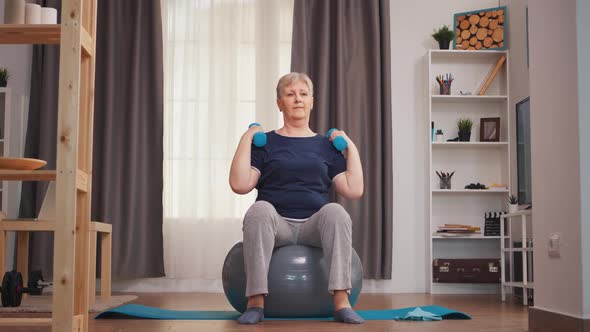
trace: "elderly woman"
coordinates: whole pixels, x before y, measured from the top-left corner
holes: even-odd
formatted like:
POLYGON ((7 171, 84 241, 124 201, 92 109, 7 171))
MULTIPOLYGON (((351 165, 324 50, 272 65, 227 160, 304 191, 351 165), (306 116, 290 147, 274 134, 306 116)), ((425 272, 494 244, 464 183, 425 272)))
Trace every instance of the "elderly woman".
POLYGON ((232 162, 229 180, 232 190, 238 194, 245 194, 257 187, 258 193, 256 201, 248 210, 243 221, 243 246, 247 282, 246 295, 248 299, 247 309, 239 319, 239 323, 254 324, 263 320, 264 296, 268 294, 267 277, 273 248, 291 244, 299 244, 321 247, 330 270, 328 291, 333 295, 335 321, 360 324, 364 321, 351 307, 348 297, 351 287, 351 218, 341 205, 329 202, 329 191, 332 185, 338 194, 350 199, 359 199, 363 193, 363 176, 361 163, 357 147, 343 131, 336 131, 328 138, 313 132, 309 126, 310 114, 313 108, 313 85, 309 77, 302 73, 289 73, 280 79, 277 86, 277 106, 283 114, 284 126, 278 130, 267 132, 267 144, 260 149, 252 145, 254 133, 264 130, 259 126, 252 126, 242 136, 232 162), (330 143, 336 136, 342 136, 347 142, 346 157, 330 143))

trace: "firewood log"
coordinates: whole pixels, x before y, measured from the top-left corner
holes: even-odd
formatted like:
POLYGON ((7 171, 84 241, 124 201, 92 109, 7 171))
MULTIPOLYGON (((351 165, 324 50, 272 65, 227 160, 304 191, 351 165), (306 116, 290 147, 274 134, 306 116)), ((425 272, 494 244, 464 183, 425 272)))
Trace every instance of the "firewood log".
POLYGON ((476 34, 477 39, 480 40, 480 41, 485 39, 488 34, 486 33, 488 33, 486 28, 479 28, 476 34))
POLYGON ((460 24, 459 25, 459 26, 461 30, 465 30, 469 28, 470 24, 468 20, 462 20, 460 24))
POLYGON ((497 43, 498 43, 504 40, 504 30, 502 27, 498 27, 500 28, 495 29, 493 34, 492 35, 492 39, 497 43))
POLYGON ((469 38, 471 36, 471 32, 470 34, 469 30, 463 30, 461 33, 461 37, 465 40, 469 38))
POLYGON ((489 23, 489 29, 495 30, 498 26, 498 20, 496 19, 492 19, 489 23))
POLYGON ((461 44, 461 48, 464 49, 468 49, 469 45, 469 41, 467 40, 463 40, 461 44))
POLYGON ((473 25, 475 25, 479 22, 480 18, 478 15, 477 15, 474 14, 469 17, 469 23, 473 25))
POLYGON ((476 25, 472 25, 470 28, 470 30, 469 30, 472 35, 475 35, 478 29, 476 25))
POLYGON ((483 46, 482 47, 482 42, 478 41, 476 45, 475 46, 476 49, 478 50, 482 48, 483 46))
POLYGON ((471 37, 469 41, 469 45, 473 46, 477 44, 478 41, 476 37, 471 37))
POLYGON ((486 16, 485 16, 481 18, 479 22, 480 27, 486 28, 487 27, 488 27, 490 19, 486 16))
POLYGON ((486 37, 483 42, 483 45, 487 48, 489 48, 493 43, 493 39, 490 37, 486 37))

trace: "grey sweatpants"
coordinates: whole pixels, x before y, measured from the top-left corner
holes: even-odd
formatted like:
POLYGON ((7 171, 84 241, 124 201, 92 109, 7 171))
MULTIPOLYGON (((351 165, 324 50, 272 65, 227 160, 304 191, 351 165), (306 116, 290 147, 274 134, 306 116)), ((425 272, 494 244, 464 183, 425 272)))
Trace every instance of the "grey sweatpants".
POLYGON ((243 233, 244 257, 247 280, 246 296, 261 294, 268 294, 268 272, 273 248, 287 245, 296 244, 308 245, 322 248, 325 259, 329 267, 329 278, 328 291, 341 290, 347 290, 351 288, 352 223, 349 215, 342 206, 336 203, 328 203, 303 223, 289 221, 282 218, 271 204, 265 201, 257 201, 248 209, 243 222, 243 233))

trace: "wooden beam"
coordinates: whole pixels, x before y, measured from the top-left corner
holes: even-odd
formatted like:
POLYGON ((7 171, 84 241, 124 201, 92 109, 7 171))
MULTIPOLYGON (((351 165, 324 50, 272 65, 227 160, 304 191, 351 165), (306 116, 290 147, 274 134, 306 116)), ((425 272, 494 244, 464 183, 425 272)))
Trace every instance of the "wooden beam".
MULTIPOLYGON (((61 26, 58 24, 0 24, 0 44, 46 44, 53 45, 60 44, 61 32, 61 26)), ((90 57, 94 56, 94 44, 93 39, 86 29, 82 27, 81 32, 81 41, 83 54, 90 57)))
POLYGON ((112 226, 111 224, 94 221, 92 221, 90 226, 90 230, 93 231, 101 232, 106 233, 112 233, 112 226))
POLYGON ((0 170, 0 180, 5 181, 51 181, 55 180, 56 176, 56 170, 32 170, 34 171, 26 170, 0 170))
POLYGON ((23 326, 44 326, 51 325, 52 321, 52 318, 2 318, 0 321, 0 326, 10 326, 14 327, 23 326))
POLYGON ((56 223, 53 221, 31 221, 8 219, 0 221, 0 230, 5 231, 54 231, 56 223))
POLYGON ((59 24, 54 24, 50 25, 46 24, 2 24, 0 27, 0 44, 60 44, 60 37, 61 29, 59 24))
MULTIPOLYGON (((71 317, 82 313, 75 309, 75 299, 80 296, 88 297, 88 289, 83 291, 75 288, 76 280, 86 276, 77 274, 79 268, 76 264, 80 255, 86 260, 89 252, 78 251, 79 247, 77 237, 83 234, 84 230, 77 229, 78 205, 77 197, 78 143, 80 96, 81 54, 81 0, 63 0, 61 12, 61 37, 57 133, 56 220, 60 221, 56 226, 54 233, 54 269, 53 274, 54 286, 54 292, 52 308, 53 312, 52 332, 73 331, 78 324, 71 317)), ((83 326, 82 331, 88 331, 83 326)))

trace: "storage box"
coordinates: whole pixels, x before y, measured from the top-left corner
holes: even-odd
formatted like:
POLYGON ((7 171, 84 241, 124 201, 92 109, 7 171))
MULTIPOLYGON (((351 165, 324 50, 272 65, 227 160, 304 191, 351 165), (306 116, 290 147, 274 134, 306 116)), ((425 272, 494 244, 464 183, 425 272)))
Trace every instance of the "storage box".
POLYGON ((433 260, 433 281, 443 283, 500 283, 501 279, 500 259, 495 258, 485 259, 450 259, 442 258, 433 260))

